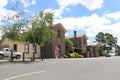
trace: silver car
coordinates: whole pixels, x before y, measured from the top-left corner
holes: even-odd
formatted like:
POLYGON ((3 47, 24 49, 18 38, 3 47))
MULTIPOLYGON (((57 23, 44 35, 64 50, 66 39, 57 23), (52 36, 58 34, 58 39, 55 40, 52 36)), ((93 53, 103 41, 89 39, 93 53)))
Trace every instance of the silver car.
POLYGON ((2 48, 0 51, 0 59, 3 59, 5 57, 10 57, 11 55, 12 52, 13 54, 13 58, 20 59, 21 55, 21 53, 19 52, 14 51, 13 49, 7 48, 2 48))
POLYGON ((116 53, 112 52, 108 52, 108 54, 107 52, 105 56, 107 57, 116 56, 116 53))

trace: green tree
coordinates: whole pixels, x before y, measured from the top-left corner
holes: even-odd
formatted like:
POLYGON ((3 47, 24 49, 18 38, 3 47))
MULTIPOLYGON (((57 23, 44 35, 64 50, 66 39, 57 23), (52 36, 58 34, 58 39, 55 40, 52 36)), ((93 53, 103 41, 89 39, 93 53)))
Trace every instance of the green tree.
POLYGON ((47 40, 51 40, 52 36, 53 34, 54 36, 54 31, 49 27, 52 26, 53 18, 53 13, 49 12, 46 12, 42 11, 38 14, 37 14, 33 17, 32 26, 33 27, 29 28, 30 29, 26 32, 25 33, 25 39, 26 41, 31 43, 34 44, 36 43, 37 44, 41 46, 45 46, 44 45, 47 40))
POLYGON ((105 35, 103 32, 99 32, 96 36, 96 41, 100 42, 102 44, 106 43, 105 42, 105 37, 104 39, 105 35))
POLYGON ((119 57, 120 55, 120 46, 118 45, 116 45, 116 47, 115 52, 116 52, 119 57))
POLYGON ((114 37, 112 34, 108 33, 99 32, 96 36, 96 41, 97 41, 101 44, 100 51, 102 55, 106 52, 104 51, 111 51, 114 46, 114 49, 117 44, 117 37, 114 37))
POLYGON ((65 42, 66 52, 67 56, 68 55, 70 50, 71 51, 74 49, 72 41, 69 39, 67 37, 65 42))
POLYGON ((105 34, 103 32, 99 32, 96 36, 96 41, 97 41, 101 44, 100 49, 100 54, 102 57, 105 53, 106 48, 105 45, 106 47, 105 42, 106 44, 105 39, 105 34))
POLYGON ((38 44, 41 48, 41 54, 43 54, 42 49, 42 48, 44 45, 46 41, 51 41, 53 36, 54 36, 55 32, 50 28, 52 26, 53 20, 53 13, 49 12, 47 12, 41 11, 41 12, 37 14, 33 17, 32 26, 33 27, 29 28, 29 29, 26 33, 25 31, 24 37, 26 42, 29 42, 33 44, 38 44))
POLYGON ((3 33, 3 37, 6 37, 12 40, 13 41, 19 41, 23 40, 22 37, 23 39, 22 35, 23 33, 23 29, 25 29, 26 25, 29 24, 28 17, 29 14, 26 13, 23 7, 21 7, 21 4, 19 0, 17 1, 16 1, 15 5, 12 6, 10 10, 11 10, 12 13, 13 11, 13 15, 9 15, 8 13, 8 15, 3 17, 2 20, 3 25, 0 27, 2 28, 0 28, 3 33), (26 16, 27 14, 27 18, 26 16))

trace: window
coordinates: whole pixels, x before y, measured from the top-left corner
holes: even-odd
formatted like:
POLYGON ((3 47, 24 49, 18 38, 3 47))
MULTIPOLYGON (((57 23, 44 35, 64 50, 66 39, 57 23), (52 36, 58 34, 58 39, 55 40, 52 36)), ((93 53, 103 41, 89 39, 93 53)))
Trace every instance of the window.
POLYGON ((10 48, 10 52, 13 52, 12 48, 11 50, 10 48))
POLYGON ((82 42, 80 38, 79 41, 80 46, 82 43, 80 42, 82 42))
POLYGON ((86 38, 84 36, 83 41, 83 43, 86 44, 86 38))
POLYGON ((25 44, 24 51, 25 49, 25 53, 29 53, 29 44, 25 44))
POLYGON ((35 53, 37 53, 36 50, 36 45, 33 45, 33 53, 37 54, 35 53))
POLYGON ((4 50, 7 52, 9 52, 9 49, 4 50))
POLYGON ((60 30, 58 30, 58 36, 60 39, 60 30))
POLYGON ((91 51, 91 47, 89 45, 87 48, 87 51, 91 51))
POLYGON ((80 37, 79 42, 79 46, 81 49, 82 45, 82 41, 80 37))

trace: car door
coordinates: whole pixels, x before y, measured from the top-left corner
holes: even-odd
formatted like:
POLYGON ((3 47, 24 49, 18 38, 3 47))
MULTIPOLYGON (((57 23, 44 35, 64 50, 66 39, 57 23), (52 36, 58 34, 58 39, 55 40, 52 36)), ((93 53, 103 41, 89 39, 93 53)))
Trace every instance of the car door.
POLYGON ((10 56, 10 50, 9 49, 5 49, 4 54, 4 56, 10 56))

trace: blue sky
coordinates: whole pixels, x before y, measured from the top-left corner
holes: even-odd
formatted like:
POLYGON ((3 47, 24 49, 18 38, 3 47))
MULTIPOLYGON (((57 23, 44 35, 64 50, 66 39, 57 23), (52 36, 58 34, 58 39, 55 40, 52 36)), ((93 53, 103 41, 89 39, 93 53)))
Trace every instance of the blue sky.
MULTIPOLYGON (((73 36, 73 31, 77 30, 77 35, 86 34, 88 37, 88 42, 91 42, 95 40, 95 35, 97 35, 99 31, 100 32, 108 32, 112 34, 117 37, 118 37, 118 42, 120 45, 120 0, 20 0, 22 4, 23 7, 25 7, 26 11, 31 14, 34 14, 42 10, 48 11, 52 11, 54 14, 54 24, 58 23, 62 23, 64 27, 65 27, 67 31, 66 36, 73 36)), ((0 14, 1 12, 0 18, 5 15, 10 14, 11 11, 9 9, 14 3, 15 0, 0 0, 1 1, 0 6, 0 14)), ((2 35, 1 32, 0 35, 2 35)), ((13 14, 12 12, 11 14, 13 14)))

